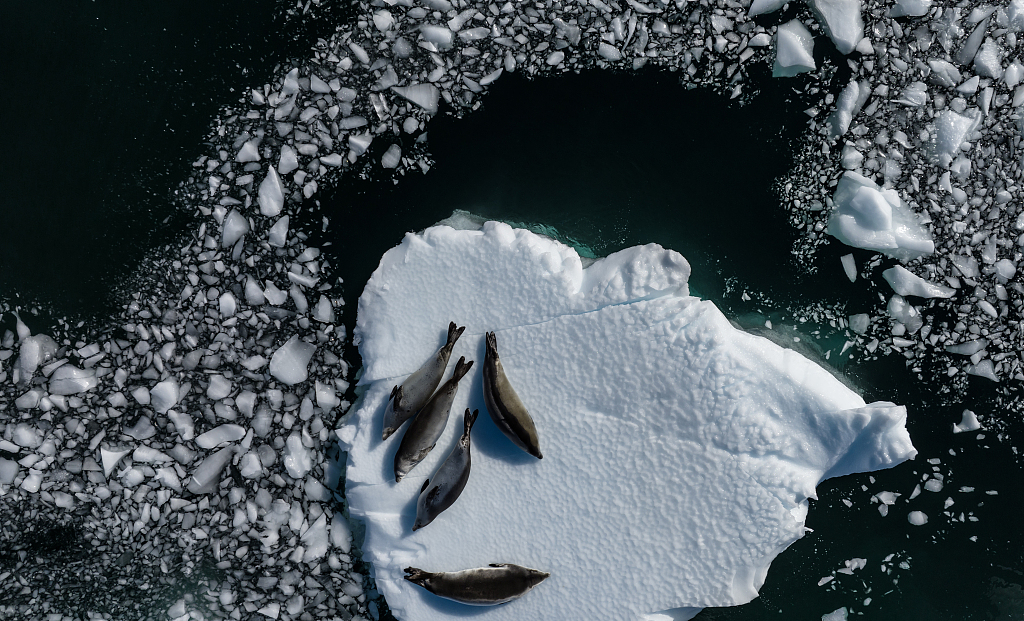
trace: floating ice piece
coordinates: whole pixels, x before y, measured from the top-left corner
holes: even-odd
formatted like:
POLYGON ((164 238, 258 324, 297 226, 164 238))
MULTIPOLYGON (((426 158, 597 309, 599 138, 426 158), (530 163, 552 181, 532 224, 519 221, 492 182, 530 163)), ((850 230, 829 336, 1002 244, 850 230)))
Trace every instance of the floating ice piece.
POLYGON ((123 457, 132 451, 132 449, 116 450, 108 449, 101 447, 101 463, 102 463, 105 476, 109 478, 117 464, 123 457))
POLYGON ((749 17, 753 17, 757 15, 773 12, 781 8, 785 5, 787 0, 754 0, 751 3, 747 13, 749 17))
POLYGON ((959 433, 980 430, 982 427, 975 413, 969 409, 965 409, 962 414, 962 418, 961 422, 953 425, 953 433, 959 433))
POLYGON ((386 32, 394 26, 395 20, 390 11, 383 9, 375 12, 372 18, 375 26, 381 33, 386 32))
POLYGON ((857 270, 854 258, 852 254, 846 254, 841 257, 841 262, 845 273, 850 282, 855 282, 857 277, 857 270))
POLYGON ((1011 0, 1007 8, 1007 23, 1008 29, 1012 32, 1019 32, 1024 31, 1024 0, 1011 0))
POLYGON ((848 621, 848 611, 846 607, 842 607, 831 612, 823 615, 822 614, 821 621, 848 621))
POLYGON ((419 27, 420 35, 427 41, 434 45, 440 51, 448 50, 452 47, 454 35, 451 30, 446 27, 434 25, 426 24, 419 27))
POLYGON ((280 174, 283 175, 287 174, 297 169, 299 165, 296 152, 290 145, 282 145, 281 149, 281 153, 277 169, 280 174))
POLYGON ((890 9, 889 14, 892 17, 920 17, 928 14, 932 5, 932 0, 896 0, 894 6, 890 9))
POLYGON ((897 294, 891 297, 887 307, 888 314, 894 319, 904 325, 909 333, 913 334, 923 326, 923 319, 918 310, 909 303, 901 296, 901 295, 897 294))
POLYGON ((934 252, 934 245, 930 234, 911 209, 904 205, 894 190, 880 190, 874 182, 852 171, 847 171, 838 183, 833 199, 835 207, 828 224, 827 232, 849 246, 878 251, 904 261, 934 252))
POLYGON ((232 209, 226 216, 223 224, 222 237, 222 247, 227 248, 231 247, 250 230, 248 220, 236 210, 232 209))
POLYGON ((930 282, 914 274, 902 266, 897 266, 883 271, 883 277, 891 286, 895 292, 902 296, 915 296, 925 298, 951 298, 955 293, 955 289, 930 282))
POLYGON ((43 435, 42 431, 26 423, 20 423, 13 429, 12 441, 18 446, 23 448, 34 449, 40 446, 43 440, 43 435))
POLYGON ((272 226, 268 232, 268 242, 271 246, 278 247, 284 247, 287 242, 287 236, 289 228, 289 214, 282 217, 272 226))
POLYGON ((236 441, 242 439, 245 435, 246 429, 236 424, 223 424, 204 433, 195 438, 195 442, 200 448, 207 449, 211 449, 223 444, 236 441))
POLYGON ((302 559, 302 563, 308 563, 321 558, 325 555, 327 550, 329 541, 327 525, 327 517, 326 513, 322 513, 319 518, 300 535, 300 540, 305 548, 302 559))
POLYGON ((836 103, 836 108, 827 121, 830 131, 830 139, 834 140, 844 135, 848 130, 853 119, 861 110, 871 93, 871 86, 865 79, 858 83, 855 79, 851 81, 838 96, 836 103))
POLYGON ((960 49, 954 56, 954 60, 962 66, 966 66, 970 64, 975 57, 981 45, 988 27, 989 18, 984 18, 974 29, 965 41, 960 49))
POLYGON ((432 84, 423 83, 402 87, 392 87, 392 91, 397 94, 415 104, 431 114, 435 114, 438 110, 438 101, 440 96, 440 92, 438 88, 432 84))
POLYGON ((948 167, 959 153, 961 145, 974 130, 980 121, 980 112, 970 115, 959 114, 950 110, 944 110, 937 115, 934 121, 934 130, 932 140, 927 151, 930 159, 936 164, 943 168, 948 167))
POLYGON ((207 494, 216 490, 220 482, 223 471, 231 461, 237 447, 230 445, 207 457, 199 464, 188 480, 187 487, 188 491, 194 494, 207 494))
MULTIPOLYGON (((352 514, 366 520, 365 557, 374 567, 377 584, 398 619, 432 621, 466 609, 428 597, 403 579, 403 568, 423 561, 441 569, 481 566, 496 559, 550 571, 551 582, 511 604, 472 612, 482 619, 633 619, 663 610, 673 618, 690 618, 699 607, 741 604, 755 597, 773 557, 804 532, 803 521, 816 484, 824 478, 893 465, 916 454, 905 429, 905 409, 885 402, 869 405, 817 365, 764 339, 735 329, 713 304, 688 296, 689 264, 678 254, 654 244, 623 250, 584 268, 576 251, 556 241, 490 221, 477 231, 434 226, 387 252, 360 297, 356 333, 364 363, 362 400, 338 434, 348 452, 347 493, 352 514), (412 481, 389 482, 395 445, 380 442, 381 417, 392 387, 429 357, 449 320, 468 326, 453 355, 479 356, 484 330, 500 331, 503 366, 549 447, 542 462, 518 450, 486 419, 474 437, 474 470, 461 499, 430 527, 411 533, 416 496, 427 473, 434 472, 462 431, 451 424, 412 481)), ((459 411, 483 407, 478 375, 452 405, 459 411)))
POLYGON ((309 450, 304 447, 299 433, 293 432, 287 439, 283 457, 283 464, 286 470, 291 477, 298 480, 303 478, 312 468, 312 460, 309 450))
POLYGON ((171 461, 172 458, 160 451, 145 445, 141 445, 133 451, 132 459, 134 462, 149 463, 158 463, 171 461))
POLYGON ((895 102, 914 107, 919 107, 924 105, 927 101, 927 87, 923 82, 915 81, 905 87, 900 98, 895 102))
POLYGON ((99 380, 94 369, 81 369, 69 364, 64 364, 51 374, 48 386, 48 392, 53 395, 71 395, 91 390, 99 385, 99 380))
POLYGON ((280 179, 277 172, 273 166, 268 165, 266 176, 259 186, 258 199, 261 214, 268 217, 273 217, 278 215, 281 211, 283 207, 283 192, 280 179))
POLYGON ((26 383, 32 378, 39 366, 50 361, 57 355, 57 344, 50 336, 43 334, 33 336, 26 336, 21 339, 17 367, 19 371, 21 383, 26 383))
POLYGON ((998 79, 1002 77, 1003 69, 1001 64, 1002 58, 1002 53, 1001 49, 997 43, 991 39, 987 39, 982 45, 974 59, 974 64, 975 70, 980 76, 998 79))
POLYGON ((316 347, 299 339, 298 336, 293 336, 271 356, 269 369, 272 376, 285 384, 292 385, 305 381, 308 376, 307 367, 316 347))
POLYGON ((908 515, 908 521, 912 524, 916 526, 921 526, 928 522, 928 518, 926 514, 920 511, 911 511, 908 515))
POLYGON ((598 47, 598 54, 607 61, 614 62, 620 60, 622 56, 620 51, 609 43, 601 42, 598 47))
POLYGON ((850 54, 856 47, 863 37, 863 21, 861 15, 861 0, 808 0, 809 5, 824 29, 841 53, 850 54))
POLYGON ((402 151, 400 146, 396 144, 391 144, 381 158, 381 162, 382 166, 387 169, 392 169, 397 168, 401 161, 401 155, 402 151))
POLYGON ((804 25, 796 18, 779 26, 776 35, 776 56, 773 69, 773 77, 791 77, 806 72, 813 71, 816 67, 813 55, 813 37, 804 25))
POLYGON ((968 374, 986 378, 994 382, 999 382, 999 378, 995 371, 994 363, 990 359, 986 359, 974 364, 968 365, 966 372, 968 374))
POLYGON ((978 352, 983 350, 987 347, 988 343, 987 339, 979 339, 945 346, 947 352, 959 355, 971 356, 978 352))
POLYGON ((254 162, 259 161, 260 157, 258 149, 259 143, 259 139, 253 139, 244 143, 241 147, 235 158, 237 162, 241 163, 254 162))

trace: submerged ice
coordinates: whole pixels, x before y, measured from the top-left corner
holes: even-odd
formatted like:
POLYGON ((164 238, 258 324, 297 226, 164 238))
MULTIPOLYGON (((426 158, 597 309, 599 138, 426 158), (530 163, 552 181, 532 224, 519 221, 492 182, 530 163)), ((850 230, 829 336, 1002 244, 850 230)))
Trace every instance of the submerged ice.
MULTIPOLYGON (((364 361, 363 397, 337 433, 349 451, 346 473, 350 512, 366 521, 365 559, 373 565, 377 584, 397 618, 422 621, 460 612, 460 605, 438 599, 403 579, 403 569, 411 565, 430 571, 454 571, 501 561, 550 572, 552 577, 519 601, 479 613, 489 619, 688 618, 704 607, 741 604, 755 598, 773 558, 804 533, 804 519, 816 485, 826 478, 892 466, 917 454, 905 429, 906 410, 890 403, 868 404, 826 371, 792 351, 733 328, 714 305, 688 294, 689 265, 679 254, 654 244, 622 250, 585 268, 575 250, 556 241, 490 221, 480 230, 457 230, 441 225, 406 237, 402 244, 385 254, 361 296, 356 334, 364 361), (474 464, 469 483, 456 503, 425 528, 412 532, 417 492, 461 435, 462 425, 449 423, 436 448, 417 469, 396 485, 391 471, 397 440, 381 441, 382 415, 392 388, 442 345, 449 320, 468 327, 452 354, 482 361, 485 331, 497 331, 506 373, 533 416, 545 447, 543 461, 530 457, 509 442, 489 419, 481 418, 473 433, 474 464)), ((480 374, 470 373, 451 410, 484 409, 480 374)))

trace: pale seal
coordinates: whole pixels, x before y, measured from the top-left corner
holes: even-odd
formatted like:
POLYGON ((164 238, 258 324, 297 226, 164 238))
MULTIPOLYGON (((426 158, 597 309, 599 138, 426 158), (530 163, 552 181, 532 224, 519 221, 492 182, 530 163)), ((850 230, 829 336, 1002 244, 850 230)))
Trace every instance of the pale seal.
POLYGON ((459 441, 431 479, 427 480, 421 489, 417 504, 417 513, 413 531, 426 526, 456 501, 468 483, 471 467, 471 447, 470 434, 478 415, 478 410, 471 411, 467 408, 464 415, 464 431, 459 441))
POLYGON ((402 385, 394 387, 384 414, 382 440, 386 440, 407 420, 416 414, 427 402, 441 381, 455 344, 466 327, 457 328, 455 323, 451 322, 448 329, 447 342, 428 360, 416 371, 406 378, 402 385))
POLYGON ((486 352, 483 367, 483 391, 486 407, 496 426, 515 444, 538 459, 543 457, 540 449, 537 429, 529 413, 508 380, 497 352, 495 332, 487 332, 486 337, 486 352))
POLYGON ((438 596, 468 605, 485 606, 502 604, 522 596, 549 577, 549 573, 512 564, 491 564, 487 567, 470 569, 453 572, 428 572, 410 566, 404 570, 406 574, 405 579, 418 585, 438 596))
POLYGON ((473 361, 466 363, 463 356, 457 363, 451 378, 445 382, 423 407, 406 430, 395 456, 394 462, 396 482, 400 481, 403 477, 425 458, 432 449, 443 432, 448 419, 451 406, 458 390, 458 382, 472 367, 473 361))

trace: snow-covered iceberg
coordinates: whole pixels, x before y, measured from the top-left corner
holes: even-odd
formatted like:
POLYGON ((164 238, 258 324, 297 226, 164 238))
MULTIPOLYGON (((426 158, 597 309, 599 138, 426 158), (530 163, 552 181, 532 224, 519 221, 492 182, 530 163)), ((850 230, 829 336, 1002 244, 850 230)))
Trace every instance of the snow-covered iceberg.
POLYGON ((808 499, 824 478, 892 466, 916 455, 905 427, 906 409, 886 402, 869 405, 825 370, 796 353, 736 329, 712 303, 688 295, 689 265, 681 255, 654 244, 622 250, 585 268, 575 250, 555 240, 490 221, 479 231, 436 226, 413 235, 385 254, 359 300, 356 336, 363 357, 362 396, 337 433, 348 453, 346 489, 352 515, 366 521, 365 559, 372 564, 377 584, 398 619, 421 621, 470 615, 488 619, 688 619, 703 607, 741 604, 755 597, 775 556, 803 534, 808 499), (391 466, 403 430, 381 442, 382 415, 392 387, 417 368, 443 343, 449 320, 468 327, 451 356, 483 361, 483 332, 495 330, 505 371, 536 422, 545 458, 537 460, 510 443, 485 415, 473 430, 473 472, 459 500, 427 527, 412 533, 418 491, 462 434, 461 413, 466 407, 484 409, 481 377, 475 369, 462 381, 446 431, 429 457, 396 485, 391 466), (492 563, 514 563, 552 573, 549 579, 520 600, 492 608, 468 607, 436 597, 403 579, 403 569, 411 565, 430 571, 454 571, 492 563))

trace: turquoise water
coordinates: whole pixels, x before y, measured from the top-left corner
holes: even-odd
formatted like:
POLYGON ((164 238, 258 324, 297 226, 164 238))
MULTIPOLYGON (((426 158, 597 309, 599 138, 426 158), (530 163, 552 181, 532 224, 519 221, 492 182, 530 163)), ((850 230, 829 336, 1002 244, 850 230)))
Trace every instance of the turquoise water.
MULTIPOLYGON (((820 250, 813 273, 794 260, 795 234, 771 189, 791 164, 792 145, 804 127, 803 104, 786 84, 771 84, 745 108, 713 94, 683 89, 672 74, 649 71, 638 74, 590 74, 529 82, 514 74, 503 77, 486 97, 484 108, 461 121, 441 114, 429 128, 434 165, 428 174, 347 182, 319 196, 332 227, 320 234, 319 214, 304 224, 318 241, 332 241, 333 262, 345 281, 345 324, 354 328, 356 299, 383 252, 400 241, 405 231, 420 230, 461 209, 480 216, 525 224, 599 256, 639 243, 656 242, 684 253, 693 267, 692 288, 750 329, 770 322, 776 337, 822 360, 859 387, 867 400, 886 399, 907 405, 918 459, 889 471, 825 482, 806 522, 815 531, 786 550, 774 563, 760 597, 746 606, 702 612, 701 619, 814 619, 843 606, 868 619, 1012 619, 1024 616, 1021 593, 1024 547, 1017 536, 1021 472, 1013 439, 1022 436, 1014 413, 994 410, 994 386, 975 379, 956 400, 917 379, 899 359, 859 360, 840 354, 846 335, 828 319, 878 308, 877 286, 851 285, 842 274, 838 257, 851 251, 834 243, 820 250), (965 406, 1004 422, 996 433, 953 435, 949 430, 965 406), (926 459, 939 459, 945 488, 903 503, 930 466, 926 459), (903 494, 884 519, 870 497, 883 490, 903 494), (920 528, 906 523, 909 508, 926 511, 931 521, 920 528), (978 521, 954 522, 942 512, 948 496, 952 516, 972 512, 978 521), (855 557, 868 561, 851 575, 834 573, 855 557)), ((173 192, 199 154, 211 118, 289 53, 302 54, 330 22, 277 23, 279 5, 262 1, 239 13, 198 4, 137 8, 88 5, 60 13, 5 6, 0 21, 15 26, 3 49, 18 82, 35 96, 12 99, 10 117, 19 119, 0 168, 9 195, 0 209, 7 226, 0 228, 0 291, 6 301, 28 300, 45 308, 33 327, 44 329, 53 316, 108 316, 117 300, 109 294, 148 250, 175 236, 190 219, 174 210, 173 192), (50 87, 59 77, 63 85, 56 95, 50 87)), ((871 255, 854 250, 860 264, 871 255)))

